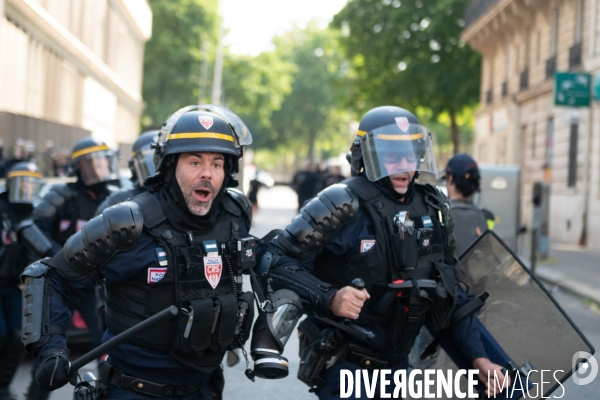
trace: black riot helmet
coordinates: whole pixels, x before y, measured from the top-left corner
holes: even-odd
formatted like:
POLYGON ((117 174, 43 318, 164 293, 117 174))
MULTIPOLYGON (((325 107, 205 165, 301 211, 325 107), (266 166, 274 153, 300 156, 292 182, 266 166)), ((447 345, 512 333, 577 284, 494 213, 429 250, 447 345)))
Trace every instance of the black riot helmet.
POLYGON ((356 138, 353 143, 349 157, 352 168, 353 175, 366 174, 367 178, 373 182, 397 172, 412 171, 430 172, 437 177, 438 173, 434 155, 431 134, 427 128, 421 125, 415 115, 403 108, 392 106, 381 106, 367 112, 360 122, 356 138), (399 169, 397 165, 404 165, 399 169), (390 165, 394 166, 393 170, 390 165))
POLYGON ((224 154, 228 161, 228 174, 236 174, 239 170, 239 161, 243 154, 243 147, 252 143, 252 135, 242 120, 235 114, 224 107, 212 105, 198 105, 185 107, 177 111, 164 123, 160 133, 154 156, 154 161, 158 175, 164 173, 169 156, 182 153, 193 152, 212 152, 224 154))
POLYGON ((155 174, 154 155, 154 150, 152 145, 156 143, 158 139, 159 130, 151 130, 142 133, 134 143, 132 147, 132 157, 129 161, 129 165, 132 175, 131 179, 137 187, 142 185, 145 179, 155 174))
POLYGON ((117 180, 119 178, 118 171, 118 162, 116 154, 106 143, 100 140, 89 137, 83 139, 76 143, 71 154, 71 159, 70 164, 71 170, 70 172, 72 176, 78 176, 87 187, 95 184, 117 180))
POLYGON ((6 184, 8 195, 8 200, 10 203, 29 204, 34 204, 38 200, 41 187, 42 187, 43 183, 42 175, 36 164, 32 162, 23 161, 15 164, 10 168, 6 177, 6 184))

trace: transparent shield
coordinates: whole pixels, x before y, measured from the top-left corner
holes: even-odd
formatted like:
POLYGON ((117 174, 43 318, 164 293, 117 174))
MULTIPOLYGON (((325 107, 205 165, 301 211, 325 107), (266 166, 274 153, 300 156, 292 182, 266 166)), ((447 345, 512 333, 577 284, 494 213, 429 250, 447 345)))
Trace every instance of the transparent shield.
POLYGON ((85 155, 79 160, 81 176, 83 183, 88 186, 101 182, 105 182, 118 179, 119 178, 118 169, 118 161, 114 152, 109 150, 110 151, 101 151, 90 153, 85 155))
POLYGON ((367 178, 373 181, 402 172, 418 171, 431 173, 438 178, 438 172, 434 154, 431 135, 426 127, 416 124, 408 124, 404 125, 388 125, 366 133, 361 139, 361 145, 367 178))
POLYGON ((11 177, 8 181, 9 203, 35 204, 39 199, 39 194, 43 183, 40 178, 29 176, 17 176, 15 177, 11 177))
MULTIPOLYGON (((470 294, 480 295, 486 292, 490 294, 482 310, 476 314, 482 331, 482 339, 490 360, 504 366, 509 361, 521 372, 520 379, 524 387, 529 387, 527 398, 547 397, 560 387, 558 382, 564 382, 573 372, 572 359, 577 352, 584 351, 593 355, 594 349, 548 292, 493 231, 486 231, 461 257, 461 264, 465 274, 464 279, 470 286, 470 294)), ((445 369, 473 368, 468 365, 457 366, 460 357, 455 354, 456 348, 449 347, 439 348, 435 355, 422 361, 418 356, 431 341, 431 334, 424 329, 411 356, 414 368, 426 368, 445 369)), ((557 395, 562 393, 560 388, 557 395)))
POLYGON ((138 182, 143 183, 145 179, 155 174, 154 153, 154 149, 143 149, 143 151, 135 153, 132 159, 135 170, 138 178, 138 182))

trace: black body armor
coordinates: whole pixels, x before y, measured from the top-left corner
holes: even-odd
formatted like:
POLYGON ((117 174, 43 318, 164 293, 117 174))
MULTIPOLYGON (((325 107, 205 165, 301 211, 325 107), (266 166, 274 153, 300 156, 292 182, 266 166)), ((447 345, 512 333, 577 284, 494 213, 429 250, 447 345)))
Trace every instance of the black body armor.
POLYGON ((19 276, 28 263, 28 253, 27 249, 19 240, 18 235, 20 222, 29 217, 32 210, 31 205, 19 204, 15 205, 8 202, 6 196, 5 192, 0 195, 0 229, 1 233, 0 252, 0 286, 17 285, 19 282, 19 276))

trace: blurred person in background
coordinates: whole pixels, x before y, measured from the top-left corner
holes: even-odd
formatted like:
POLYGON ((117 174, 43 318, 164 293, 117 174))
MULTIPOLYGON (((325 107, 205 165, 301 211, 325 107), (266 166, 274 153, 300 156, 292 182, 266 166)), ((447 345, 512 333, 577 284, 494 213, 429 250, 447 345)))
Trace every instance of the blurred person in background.
POLYGON ((41 162, 43 173, 47 176, 51 177, 55 176, 55 162, 56 154, 54 148, 54 142, 51 140, 46 140, 44 144, 44 149, 41 155, 41 162))
POLYGON ((66 176, 68 172, 69 161, 70 151, 66 148, 62 148, 56 155, 54 161, 54 168, 55 176, 66 176))
POLYGON ((8 171, 17 163, 25 160, 25 140, 21 138, 17 138, 14 145, 13 145, 11 158, 8 158, 2 165, 0 169, 0 178, 5 177, 8 171))
POLYGON ((16 399, 9 391, 9 386, 12 380, 24 353, 24 349, 20 339, 21 317, 21 292, 19 286, 19 276, 27 265, 34 260, 29 258, 30 251, 21 241, 19 233, 22 229, 21 223, 30 217, 33 210, 33 206, 42 185, 42 176, 35 163, 25 162, 18 162, 7 173, 5 192, 0 193, 1 238, 0 245, 0 400, 16 399))
MULTIPOLYGON (((49 191, 35 208, 31 218, 51 243, 50 248, 44 249, 38 254, 39 258, 53 256, 59 252, 69 237, 80 230, 86 222, 94 216, 98 207, 113 190, 108 186, 108 182, 113 182, 118 179, 118 164, 116 154, 103 141, 88 137, 77 142, 74 147, 70 159, 70 175, 78 177, 75 182, 57 184, 51 187, 49 191)), ((102 333, 100 329, 95 296, 93 292, 89 295, 82 297, 77 303, 71 302, 68 307, 72 310, 77 308, 91 333, 93 345, 97 347, 101 342, 102 333)), ((33 378, 27 396, 27 400, 40 400, 49 398, 49 392, 42 390, 33 378)), ((39 365, 34 363, 34 374, 39 365)))
POLYGON ((24 153, 24 160, 33 162, 37 162, 36 161, 37 150, 35 142, 32 140, 27 140, 26 142, 25 140, 24 153))
POLYGON ((145 179, 155 174, 155 166, 153 161, 154 151, 152 145, 157 143, 159 130, 151 130, 142 133, 134 143, 132 147, 132 158, 127 162, 132 175, 130 179, 133 182, 134 188, 129 190, 120 190, 112 193, 100 204, 94 215, 100 215, 104 209, 127 200, 148 190, 143 186, 145 179))
POLYGON ((258 176, 258 171, 254 178, 250 180, 249 184, 248 197, 250 202, 252 206, 252 211, 254 216, 258 212, 259 208, 258 201, 258 193, 260 188, 266 186, 261 182, 259 181, 258 176))
POLYGON ((338 183, 344 180, 345 178, 341 173, 341 169, 339 165, 331 165, 333 166, 329 166, 325 174, 325 176, 323 180, 323 188, 325 188, 337 183, 338 183))
POLYGON ((304 203, 313 198, 316 193, 316 189, 319 182, 319 177, 318 168, 311 163, 307 162, 301 170, 297 171, 292 180, 291 186, 296 191, 298 198, 298 210, 300 210, 304 204, 304 203))
POLYGON ((488 229, 488 218, 493 220, 494 216, 489 210, 484 210, 473 203, 472 196, 480 190, 480 175, 478 166, 474 159, 468 154, 456 154, 448 163, 446 169, 446 185, 450 205, 455 227, 456 245, 456 255, 459 256, 484 232, 488 229))

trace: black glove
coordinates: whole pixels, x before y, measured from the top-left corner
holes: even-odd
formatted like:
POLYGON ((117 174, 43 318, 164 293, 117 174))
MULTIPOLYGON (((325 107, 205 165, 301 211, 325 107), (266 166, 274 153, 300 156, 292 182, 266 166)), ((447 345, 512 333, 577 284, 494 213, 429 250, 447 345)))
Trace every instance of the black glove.
POLYGON ((42 362, 36 373, 35 378, 41 388, 46 391, 51 391, 59 388, 70 382, 74 385, 76 384, 77 376, 76 371, 71 371, 71 365, 65 350, 57 348, 46 349, 42 354, 42 362))

